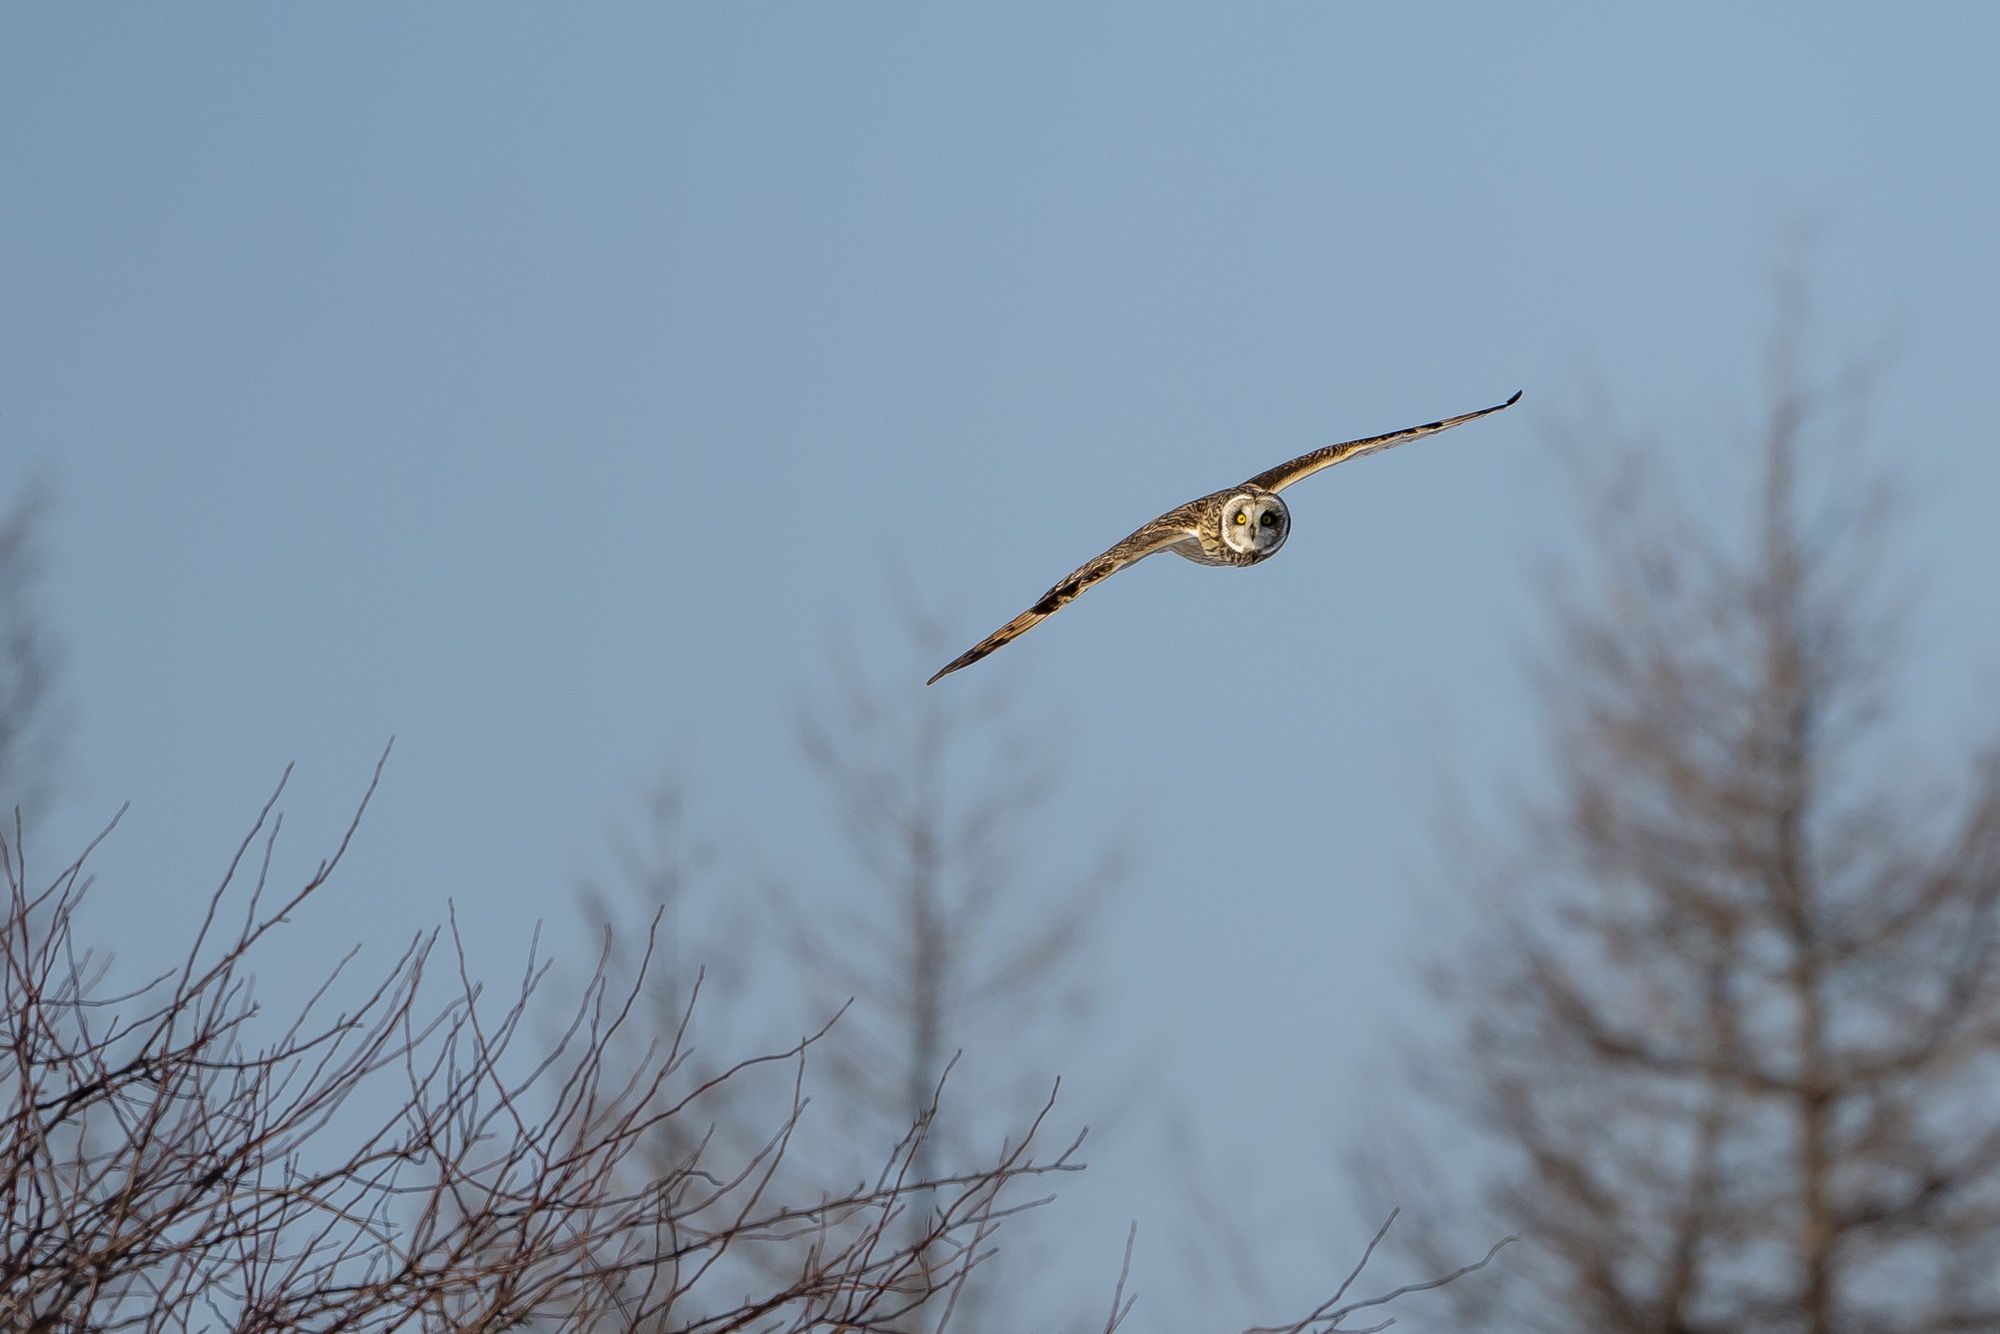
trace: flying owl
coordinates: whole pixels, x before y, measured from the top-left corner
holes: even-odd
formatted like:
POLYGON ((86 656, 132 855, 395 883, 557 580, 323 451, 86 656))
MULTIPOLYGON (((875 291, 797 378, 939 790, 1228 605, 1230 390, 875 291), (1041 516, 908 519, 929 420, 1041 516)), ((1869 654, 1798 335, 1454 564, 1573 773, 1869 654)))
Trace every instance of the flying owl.
POLYGON ((1310 475, 1345 460, 1431 435, 1512 406, 1522 396, 1518 391, 1504 403, 1478 411, 1385 434, 1323 447, 1259 474, 1239 486, 1211 493, 1159 516, 1057 583, 1033 606, 938 671, 927 684, 978 661, 1018 637, 1110 575, 1150 555, 1169 550, 1201 565, 1251 566, 1271 557, 1282 547, 1289 533, 1290 514, 1278 492, 1310 475))

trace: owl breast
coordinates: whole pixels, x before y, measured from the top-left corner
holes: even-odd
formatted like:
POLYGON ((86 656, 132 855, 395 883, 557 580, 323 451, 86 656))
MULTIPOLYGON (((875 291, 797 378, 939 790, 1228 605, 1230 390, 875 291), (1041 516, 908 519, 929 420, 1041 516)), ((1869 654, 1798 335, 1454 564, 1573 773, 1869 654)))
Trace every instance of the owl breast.
POLYGON ((1219 536, 1212 536, 1205 530, 1200 538, 1190 537, 1174 544, 1169 550, 1195 563, 1211 566, 1223 566, 1242 563, 1220 543, 1219 536))

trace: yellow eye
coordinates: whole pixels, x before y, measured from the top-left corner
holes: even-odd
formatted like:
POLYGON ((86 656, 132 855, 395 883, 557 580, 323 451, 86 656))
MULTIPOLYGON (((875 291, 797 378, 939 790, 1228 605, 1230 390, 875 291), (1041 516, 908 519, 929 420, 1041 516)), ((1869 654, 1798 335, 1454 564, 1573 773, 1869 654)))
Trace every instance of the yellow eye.
POLYGON ((1243 512, 1239 511, 1235 517, 1235 523, 1239 525, 1248 523, 1247 515, 1243 512))

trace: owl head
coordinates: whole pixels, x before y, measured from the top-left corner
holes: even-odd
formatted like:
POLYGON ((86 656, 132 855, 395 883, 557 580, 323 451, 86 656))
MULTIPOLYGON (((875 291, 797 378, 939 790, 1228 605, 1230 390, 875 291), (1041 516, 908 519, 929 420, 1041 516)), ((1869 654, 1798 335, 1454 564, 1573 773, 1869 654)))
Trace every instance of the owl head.
POLYGON ((1221 541, 1233 551, 1257 559, 1268 557, 1282 546, 1289 532, 1289 511, 1277 494, 1259 489, 1247 489, 1228 497, 1223 506, 1221 517, 1221 541))

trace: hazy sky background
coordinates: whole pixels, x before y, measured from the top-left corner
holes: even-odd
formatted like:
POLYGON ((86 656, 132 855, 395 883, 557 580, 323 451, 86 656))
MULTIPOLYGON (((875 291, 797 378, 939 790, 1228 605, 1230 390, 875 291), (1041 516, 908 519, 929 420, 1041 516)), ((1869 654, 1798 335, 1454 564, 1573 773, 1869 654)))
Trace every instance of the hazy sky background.
POLYGON ((1238 1173, 1300 1298, 1353 1254, 1335 1163, 1417 997, 1414 961, 1439 930, 1437 824, 1448 779, 1479 802, 1534 773, 1535 556, 1558 549, 1549 429, 1601 391, 1623 416, 1728 476, 1730 428, 1751 416, 1785 238, 1808 226, 1822 349, 1832 358, 1893 345, 1874 445, 1908 475, 1916 520, 1906 550, 1925 587, 1907 696, 1922 745, 1991 729, 2000 669, 2000 440, 1986 403, 2000 369, 2000 10, 1984 6, 1548 6, 350 6, 10 6, 0 9, 0 486, 52 481, 50 590, 77 724, 62 806, 40 836, 44 871, 125 801, 132 810, 96 864, 136 951, 175 939, 287 762, 288 874, 324 856, 389 735, 397 749, 350 866, 292 944, 388 954, 455 899, 483 958, 515 960, 538 917, 571 929, 570 891, 655 781, 677 775, 724 858, 722 890, 769 869, 808 881, 829 840, 827 812, 796 756, 796 702, 820 687, 836 626, 871 674, 911 685, 1145 518, 1317 445, 1527 395, 1500 418, 1318 477, 1289 494, 1296 526, 1282 557, 1249 573, 1149 561, 938 691, 1012 682, 1067 754, 1066 798, 1044 835, 1048 865, 1080 864, 1109 836, 1135 848, 1138 871, 1105 925, 1102 1009, 1067 1073, 1085 1110, 1135 1060, 1157 1052, 1164 1074, 1059 1207, 1066 1283, 1108 1289, 1127 1218, 1141 1219, 1140 1288, 1166 1299, 1173 1221, 1156 1108, 1183 1106, 1221 1171, 1238 1173), (899 577, 956 635, 937 658, 914 652, 893 611, 899 577))

